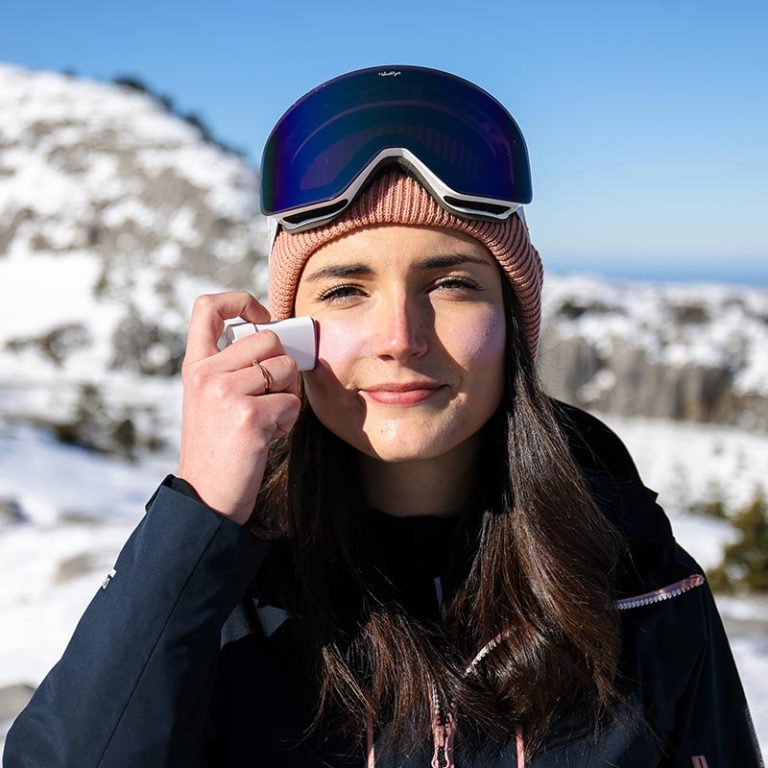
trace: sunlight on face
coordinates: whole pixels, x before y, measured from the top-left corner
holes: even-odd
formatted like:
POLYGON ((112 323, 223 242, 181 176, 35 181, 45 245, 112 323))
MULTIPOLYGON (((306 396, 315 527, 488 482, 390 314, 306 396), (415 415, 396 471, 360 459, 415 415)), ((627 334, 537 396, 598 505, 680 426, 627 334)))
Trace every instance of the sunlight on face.
POLYGON ((499 405, 503 391, 505 342, 505 324, 500 269, 489 251, 477 240, 452 230, 398 225, 369 226, 324 245, 310 257, 299 282, 294 314, 314 316, 320 327, 319 363, 315 370, 304 375, 305 392, 313 411, 328 429, 356 449, 372 457, 391 462, 434 458, 451 452, 475 436, 499 405))

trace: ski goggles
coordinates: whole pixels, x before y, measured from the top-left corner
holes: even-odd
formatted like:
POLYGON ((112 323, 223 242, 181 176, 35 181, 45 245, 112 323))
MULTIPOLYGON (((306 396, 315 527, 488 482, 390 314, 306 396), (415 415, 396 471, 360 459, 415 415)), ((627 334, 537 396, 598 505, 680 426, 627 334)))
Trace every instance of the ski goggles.
POLYGON ((526 142, 514 119, 495 98, 471 82, 439 70, 414 66, 392 66, 360 69, 327 81, 300 98, 280 119, 267 140, 262 159, 261 209, 270 222, 270 244, 281 225, 288 232, 298 232, 328 223, 347 208, 367 182, 382 166, 396 162, 411 170, 439 204, 457 216, 501 222, 516 212, 524 220, 521 206, 531 202, 532 190, 526 142))

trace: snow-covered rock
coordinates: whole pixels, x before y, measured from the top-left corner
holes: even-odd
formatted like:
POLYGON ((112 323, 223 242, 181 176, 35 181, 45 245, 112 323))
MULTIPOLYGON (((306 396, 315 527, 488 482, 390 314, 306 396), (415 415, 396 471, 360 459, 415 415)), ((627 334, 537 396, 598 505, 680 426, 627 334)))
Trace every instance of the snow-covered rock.
POLYGON ((768 431, 768 290, 715 284, 674 284, 614 281, 584 276, 545 277, 542 340, 536 365, 549 393, 568 402, 616 414, 736 425, 763 432, 768 431))
POLYGON ((168 111, 163 101, 133 89, 0 65, 0 418, 51 424, 62 438, 100 449, 131 453, 147 443, 168 418, 158 407, 157 390, 172 391, 175 385, 144 386, 147 377, 173 376, 180 367, 191 304, 196 295, 235 286, 264 295, 266 227, 258 205, 258 179, 255 170, 242 158, 207 141, 198 128, 168 111), (79 416, 90 411, 90 424, 82 424, 79 416), (100 414, 93 404, 106 404, 100 414))

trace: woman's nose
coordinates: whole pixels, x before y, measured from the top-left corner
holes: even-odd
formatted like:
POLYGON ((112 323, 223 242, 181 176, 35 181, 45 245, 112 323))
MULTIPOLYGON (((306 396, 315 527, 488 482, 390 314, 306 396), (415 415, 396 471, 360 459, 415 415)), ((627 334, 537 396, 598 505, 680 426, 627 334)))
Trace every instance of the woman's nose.
POLYGON ((419 357, 427 351, 432 319, 431 307, 421 305, 411 297, 400 295, 394 295, 381 298, 375 314, 373 334, 374 352, 378 357, 402 360, 412 357, 419 357))

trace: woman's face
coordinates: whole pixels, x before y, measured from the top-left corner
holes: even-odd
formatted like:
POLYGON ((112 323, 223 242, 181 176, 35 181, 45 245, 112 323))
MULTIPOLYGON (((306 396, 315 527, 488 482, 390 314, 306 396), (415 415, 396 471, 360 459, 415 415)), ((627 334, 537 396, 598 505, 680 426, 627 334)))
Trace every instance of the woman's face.
POLYGON ((368 226, 323 246, 311 256, 300 278, 295 305, 295 315, 312 315, 320 325, 319 364, 303 377, 307 399, 321 423, 350 445, 369 456, 391 462, 436 458, 452 451, 471 439, 492 415, 501 401, 504 380, 505 324, 500 269, 489 251, 477 240, 452 230, 398 225, 368 226))

